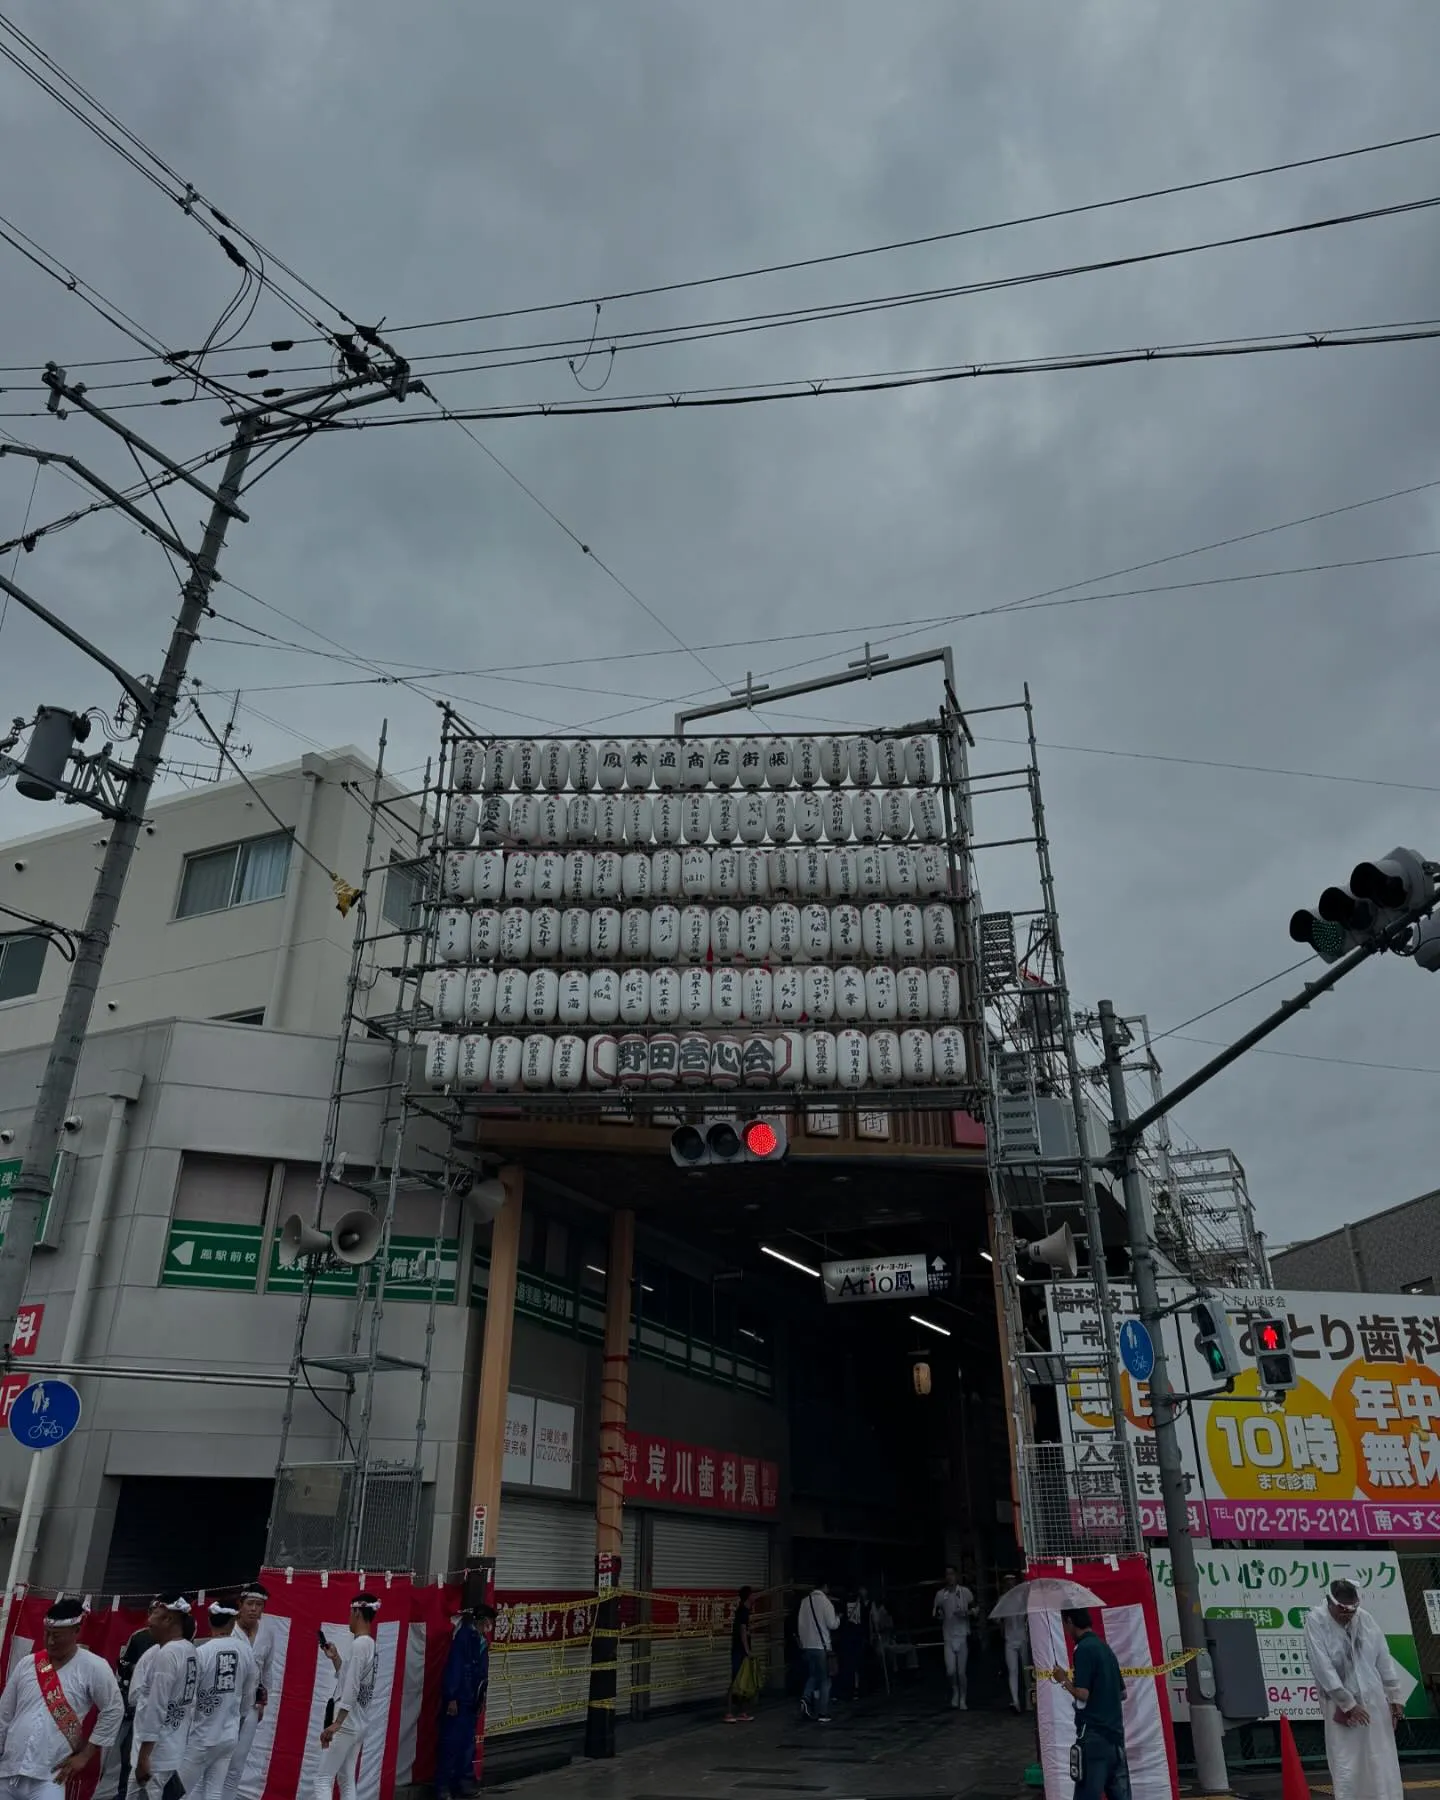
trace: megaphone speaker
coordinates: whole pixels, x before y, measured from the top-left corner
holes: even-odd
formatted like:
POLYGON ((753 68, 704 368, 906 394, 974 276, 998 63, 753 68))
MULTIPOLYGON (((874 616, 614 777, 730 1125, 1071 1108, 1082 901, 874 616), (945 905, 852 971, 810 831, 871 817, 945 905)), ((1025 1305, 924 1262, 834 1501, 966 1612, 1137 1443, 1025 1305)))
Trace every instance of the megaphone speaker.
POLYGON ((476 1181, 466 1196, 466 1205, 475 1219, 482 1223, 494 1220, 504 1207, 506 1196, 504 1184, 498 1178, 489 1178, 484 1180, 476 1181))
POLYGON ((1070 1225, 1066 1223, 1044 1238, 1031 1242, 1026 1246, 1029 1258, 1073 1279, 1078 1269, 1078 1255, 1076 1242, 1070 1225))
POLYGON ((282 1267, 292 1267, 311 1256, 330 1250, 330 1239, 327 1233, 310 1227, 298 1213, 287 1218, 281 1230, 278 1245, 278 1261, 282 1267))
POLYGON ((329 1247, 336 1260, 348 1266, 359 1266, 373 1260, 379 1248, 381 1239, 381 1226, 379 1220, 367 1209, 357 1209, 344 1214, 337 1220, 330 1233, 329 1247))

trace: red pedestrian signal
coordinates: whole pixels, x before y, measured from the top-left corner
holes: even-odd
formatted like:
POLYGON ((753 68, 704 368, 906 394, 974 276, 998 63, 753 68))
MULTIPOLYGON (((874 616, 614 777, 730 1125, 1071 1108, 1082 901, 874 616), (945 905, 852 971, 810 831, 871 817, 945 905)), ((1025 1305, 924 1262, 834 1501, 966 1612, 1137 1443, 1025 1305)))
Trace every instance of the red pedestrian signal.
POLYGON ((1251 1331, 1260 1386, 1265 1391, 1273 1393, 1295 1388, 1298 1379, 1287 1319, 1264 1318, 1252 1320, 1251 1331))

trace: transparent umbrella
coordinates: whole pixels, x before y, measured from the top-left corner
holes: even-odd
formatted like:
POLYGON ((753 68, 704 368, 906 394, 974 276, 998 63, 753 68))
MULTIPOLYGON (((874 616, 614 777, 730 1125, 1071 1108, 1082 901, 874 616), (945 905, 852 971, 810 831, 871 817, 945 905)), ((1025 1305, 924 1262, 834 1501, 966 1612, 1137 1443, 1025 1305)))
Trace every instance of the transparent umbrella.
POLYGON ((1020 1583, 1002 1595, 988 1616, 997 1620, 1045 1611, 1061 1611, 1073 1608, 1101 1607, 1105 1604, 1096 1593, 1077 1582, 1057 1577, 1038 1577, 1020 1583))

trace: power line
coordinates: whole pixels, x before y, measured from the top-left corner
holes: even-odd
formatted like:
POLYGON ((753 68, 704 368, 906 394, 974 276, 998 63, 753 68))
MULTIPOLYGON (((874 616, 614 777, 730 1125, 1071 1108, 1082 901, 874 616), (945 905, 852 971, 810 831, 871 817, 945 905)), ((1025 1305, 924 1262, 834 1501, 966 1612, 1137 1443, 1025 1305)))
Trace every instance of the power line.
MULTIPOLYGON (((1273 1049, 1257 1048, 1250 1053, 1347 1067, 1440 1076, 1440 1068, 1416 1065, 1400 1064, 1273 1049)), ((1187 1036, 1184 1041, 1211 1047, 1229 1048, 1217 1041, 1187 1036)))
MULTIPOLYGON (((1440 786, 1301 769, 1182 756, 1167 753, 1045 742, 1038 745, 1046 750, 1237 772, 1312 780, 1412 792, 1440 793, 1440 786)), ((982 737, 979 741, 1024 745, 1024 740, 982 737)))
POLYGON ((1150 1040, 1151 1045, 1182 1032, 1191 1025, 1203 1020, 1296 972, 1315 960, 1314 956, 1308 956, 1261 980, 1220 1002, 1166 1030, 1152 1036, 1150 1040))
MULTIPOLYGON (((38 461, 34 467, 31 490, 27 501, 20 535, 23 543, 27 532, 37 490, 39 476, 42 466, 38 461)), ((7 591, 0 600, 0 633, 4 629, 10 605, 10 596, 7 591)), ((14 552, 10 577, 13 582, 18 565, 21 551, 18 544, 14 552)))

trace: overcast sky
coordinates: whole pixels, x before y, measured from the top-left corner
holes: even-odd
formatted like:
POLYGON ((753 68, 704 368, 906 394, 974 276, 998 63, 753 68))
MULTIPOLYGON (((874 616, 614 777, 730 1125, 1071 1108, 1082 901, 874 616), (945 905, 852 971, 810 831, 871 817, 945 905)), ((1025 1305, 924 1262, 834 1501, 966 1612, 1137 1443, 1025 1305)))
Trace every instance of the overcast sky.
MULTIPOLYGON (((394 765, 416 771, 434 745, 434 701, 342 660, 332 646, 460 698, 477 723, 527 733, 619 714, 604 729, 659 733, 679 697, 797 664, 838 665, 917 619, 973 611, 1065 586, 1077 595, 1387 556, 1412 560, 1043 608, 925 629, 894 649, 952 643, 967 706, 1034 697, 1060 905, 1077 1005, 1107 995, 1161 1032, 1294 962, 1287 916, 1360 859, 1405 842, 1440 857, 1433 609, 1440 487, 1107 583, 1109 572, 1437 480, 1433 344, 1019 376, 750 408, 491 423, 477 433, 644 604, 627 595, 459 429, 442 421, 310 442, 255 490, 222 569, 271 608, 223 586, 209 640, 193 658, 218 725, 237 687, 252 768, 343 741, 370 747, 388 714, 394 765)), ((375 4, 370 0, 52 7, 12 0, 11 16, 184 177, 352 318, 401 326, 614 293, 970 227, 1434 130, 1440 15, 1432 0, 1391 0, 1382 17, 1333 0, 1209 4, 833 0, 375 4)), ((944 287, 1227 237, 1440 194, 1438 143, 1051 222, 718 286, 553 312, 404 334, 414 360, 596 335, 596 356, 434 379, 450 407, 686 390, 1423 319, 1437 312, 1435 215, 1423 213, 1010 290, 609 357, 610 334, 944 287)), ((1365 971, 1183 1109, 1188 1137, 1238 1152, 1271 1240, 1298 1238, 1439 1185, 1440 983, 1395 959, 1365 971)), ((208 236, 11 66, 0 62, 3 213, 168 347, 196 348, 231 297, 237 273, 208 236)), ((157 546, 104 517, 42 542, 15 577, 140 672, 155 668, 175 589, 157 546)), ((32 409, 34 371, 53 357, 114 403, 148 398, 153 365, 85 368, 136 346, 2 244, 0 302, 6 414, 32 409)), ((109 679, 12 606, 0 634, 0 719, 50 703, 114 706, 109 679)), ((934 705, 933 683, 900 679, 766 713, 777 730, 814 718, 883 724, 934 705)), ((1163 1044, 1167 1077, 1179 1079, 1299 982, 1295 975, 1163 1044)), ((78 419, 0 419, 26 441, 77 455, 122 483, 135 469, 107 433, 78 419)), ((174 454, 221 443, 219 405, 122 414, 174 454)), ((33 465, 0 460, 0 538, 15 534, 32 503, 33 465)), ((267 294, 238 344, 303 335, 305 326, 267 294)), ((310 348, 219 353, 215 371, 323 363, 310 348)), ((32 526, 81 499, 51 468, 33 493, 32 526)), ((0 831, 19 835, 48 821, 0 791, 0 831)), ((176 521, 193 534, 203 503, 170 494, 176 521)), ((997 866, 987 903, 1010 903, 1012 875, 997 866)), ((1016 735, 1014 715, 976 722, 982 736, 1016 735)))

